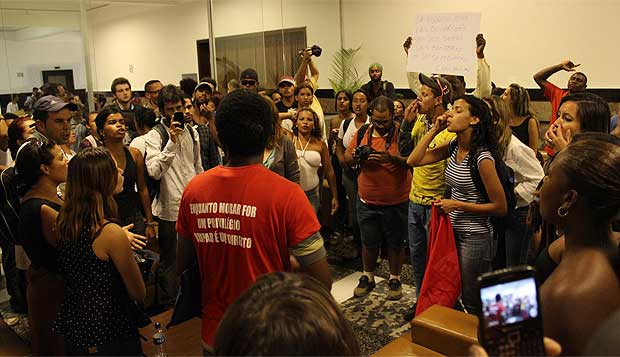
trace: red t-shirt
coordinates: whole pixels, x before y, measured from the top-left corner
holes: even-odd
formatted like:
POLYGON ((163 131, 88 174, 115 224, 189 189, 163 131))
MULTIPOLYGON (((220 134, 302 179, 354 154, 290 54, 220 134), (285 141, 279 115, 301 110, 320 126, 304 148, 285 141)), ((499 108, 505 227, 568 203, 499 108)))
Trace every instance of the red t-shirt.
MULTIPOLYGON (((384 206, 400 204, 408 200, 412 177, 409 168, 389 163, 379 163, 370 161, 363 164, 361 172, 358 177, 358 194, 361 200, 367 204, 384 206)), ((371 147, 376 150, 382 152, 386 152, 386 146, 387 136, 381 137, 372 137, 371 147)), ((399 128, 397 123, 395 123, 395 132, 393 136, 392 141, 387 151, 392 155, 400 155, 398 149, 398 132, 399 128)), ((347 152, 353 154, 357 146, 359 130, 351 140, 347 152)), ((366 131, 359 146, 368 144, 368 135, 371 135, 372 129, 371 125, 366 131)))
MULTIPOLYGON (((569 93, 568 90, 561 89, 550 82, 546 82, 544 86, 544 96, 550 100, 551 106, 551 113, 550 124, 552 124, 556 121, 561 100, 569 93)), ((549 155, 553 155, 554 153, 552 149, 546 146, 545 149, 549 155)))
POLYGON ((183 192, 176 227, 180 238, 192 240, 195 246, 202 280, 202 340, 213 347, 216 329, 227 307, 261 275, 276 271, 286 271, 290 269, 289 250, 317 232, 321 227, 306 196, 299 186, 273 173, 260 164, 240 167, 229 167, 219 166, 197 176, 191 180, 183 192))

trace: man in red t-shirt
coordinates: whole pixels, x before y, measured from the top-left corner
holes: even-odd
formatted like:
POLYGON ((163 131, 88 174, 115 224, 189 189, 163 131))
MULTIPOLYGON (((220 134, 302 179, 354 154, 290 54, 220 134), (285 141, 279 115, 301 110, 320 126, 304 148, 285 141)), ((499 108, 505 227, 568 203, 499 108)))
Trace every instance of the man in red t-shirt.
MULTIPOLYGON (((581 72, 575 72, 575 69, 581 64, 575 64, 569 60, 565 60, 559 64, 546 68, 536 73, 533 78, 544 92, 545 97, 549 99, 551 103, 550 129, 557 118, 557 114, 560 104, 561 99, 567 95, 585 91, 587 86, 587 78, 585 74, 581 72), (574 72, 571 76, 568 82, 567 89, 561 89, 548 81, 548 77, 562 70, 569 72, 574 72)), ((553 155, 553 151, 549 147, 545 147, 545 150, 551 155, 553 155)))
POLYGON ((406 158, 400 156, 398 149, 398 124, 393 122, 394 111, 393 100, 381 95, 371 102, 372 118, 371 124, 362 126, 353 137, 345 153, 345 160, 349 166, 362 165, 358 180, 358 196, 357 211, 362 243, 362 257, 364 272, 353 294, 358 297, 365 296, 375 287, 374 274, 378 254, 383 240, 387 242, 390 271, 388 299, 397 300, 402 297, 400 274, 404 257, 404 249, 408 238, 407 229, 408 196, 411 185, 411 173, 406 163, 406 158), (375 150, 371 153, 362 153, 371 149, 375 150), (358 141, 358 136, 363 134, 362 139, 358 141))
POLYGON ((331 289, 331 277, 329 272, 322 238, 319 233, 320 225, 312 208, 300 187, 273 173, 262 165, 264 148, 273 131, 273 113, 265 100, 249 90, 238 90, 227 96, 221 103, 218 109, 215 122, 218 134, 228 158, 226 166, 218 166, 192 179, 183 192, 177 221, 178 241, 177 271, 179 275, 192 264, 195 255, 197 257, 202 283, 202 334, 203 346, 207 352, 211 352, 217 327, 227 307, 261 275, 276 271, 291 271, 291 253, 300 264, 302 270, 321 281, 327 289, 331 289))

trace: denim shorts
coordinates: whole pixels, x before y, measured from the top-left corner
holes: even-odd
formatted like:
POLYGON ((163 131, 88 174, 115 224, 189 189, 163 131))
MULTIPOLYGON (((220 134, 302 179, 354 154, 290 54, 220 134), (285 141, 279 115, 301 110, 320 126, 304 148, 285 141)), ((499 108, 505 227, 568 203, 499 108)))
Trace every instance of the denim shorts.
POLYGON ((408 238, 407 224, 408 204, 408 200, 400 204, 387 206, 369 205, 360 201, 358 203, 358 218, 362 242, 363 246, 367 248, 379 248, 383 240, 385 240, 389 248, 396 249, 401 249, 406 246, 408 238))

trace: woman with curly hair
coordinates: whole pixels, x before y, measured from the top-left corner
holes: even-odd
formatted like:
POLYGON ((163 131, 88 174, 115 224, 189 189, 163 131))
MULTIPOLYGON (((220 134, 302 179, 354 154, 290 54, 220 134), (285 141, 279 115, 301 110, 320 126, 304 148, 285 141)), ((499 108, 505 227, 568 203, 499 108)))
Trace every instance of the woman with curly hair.
POLYGON ((322 139, 319 117, 316 112, 308 107, 304 107, 298 110, 296 124, 293 130, 294 134, 293 141, 297 153, 300 170, 300 182, 301 186, 317 214, 320 206, 319 191, 321 184, 321 180, 318 171, 322 165, 332 193, 331 208, 331 214, 335 213, 338 207, 338 196, 336 178, 332 167, 327 144, 322 139))
POLYGON ((434 203, 449 215, 454 230, 461 274, 462 286, 462 296, 465 307, 469 313, 476 314, 481 310, 476 280, 480 274, 490 271, 494 254, 493 228, 490 221, 490 216, 502 216, 507 214, 507 201, 494 164, 501 159, 497 149, 498 144, 489 109, 485 102, 473 96, 466 95, 456 99, 451 110, 436 119, 428 133, 422 138, 408 158, 407 163, 413 167, 425 165, 450 158, 445 173, 446 183, 451 189, 451 197, 438 200, 434 203), (427 151, 428 147, 435 136, 447 127, 448 131, 456 133, 457 137, 448 143, 427 151))

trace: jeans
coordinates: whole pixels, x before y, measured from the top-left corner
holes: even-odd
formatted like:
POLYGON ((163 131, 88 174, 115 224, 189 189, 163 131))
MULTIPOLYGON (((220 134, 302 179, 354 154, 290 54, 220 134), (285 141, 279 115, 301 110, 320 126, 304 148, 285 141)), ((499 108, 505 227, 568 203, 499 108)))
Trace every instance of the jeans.
POLYGON ((361 249, 361 236, 360 229, 357 216, 358 196, 357 191, 358 193, 357 178, 355 177, 351 177, 351 175, 347 173, 347 170, 343 170, 342 182, 348 198, 350 206, 350 210, 352 218, 353 231, 354 241, 357 247, 361 249))
POLYGON ((171 305, 175 302, 177 293, 176 274, 176 255, 177 241, 176 222, 158 219, 158 236, 160 260, 157 269, 157 279, 156 304, 161 305, 171 305))
POLYGON ((508 226, 506 227, 505 238, 506 266, 511 267, 521 265, 526 263, 529 246, 528 228, 526 223, 529 207, 527 206, 515 210, 509 218, 508 226))
POLYGON ((320 186, 318 186, 313 189, 306 191, 305 192, 306 195, 317 216, 320 208, 319 187, 320 186))
POLYGON ((455 232, 457 251, 461 273, 462 289, 462 297, 463 303, 468 313, 473 314, 478 314, 481 310, 481 304, 479 294, 479 287, 477 281, 478 276, 484 273, 491 271, 492 263, 494 256, 495 243, 492 233, 486 234, 460 234, 455 232))
POLYGON ((408 236, 412 269, 414 281, 416 289, 416 298, 418 297, 421 289, 426 266, 427 258, 426 256, 427 252, 428 232, 427 228, 431 218, 431 206, 420 205, 409 201, 408 218, 408 236))

